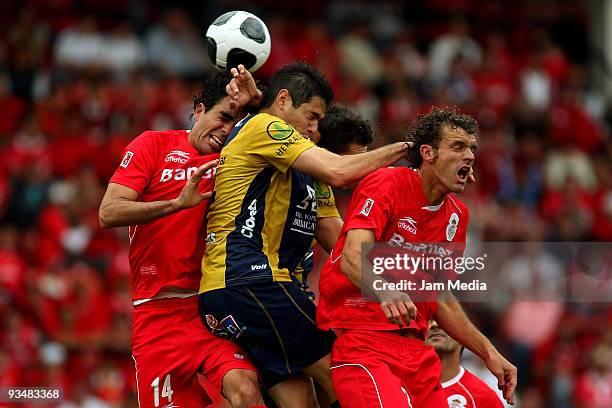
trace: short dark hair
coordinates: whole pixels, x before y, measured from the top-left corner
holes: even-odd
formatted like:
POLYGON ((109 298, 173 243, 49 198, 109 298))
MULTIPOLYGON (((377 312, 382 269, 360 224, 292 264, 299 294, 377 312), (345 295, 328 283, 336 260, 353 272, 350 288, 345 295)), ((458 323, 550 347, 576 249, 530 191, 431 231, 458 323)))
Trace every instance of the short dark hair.
POLYGON ((302 104, 311 100, 313 97, 318 96, 324 100, 326 104, 330 104, 334 95, 332 88, 324 74, 313 66, 302 61, 298 61, 284 66, 274 73, 268 84, 263 96, 262 108, 268 108, 272 105, 278 94, 283 89, 287 89, 292 99, 292 104, 294 108, 298 108, 302 104))
POLYGON ((319 121, 318 127, 321 137, 318 146, 326 149, 337 154, 341 154, 345 152, 349 144, 353 143, 364 146, 369 145, 373 140, 373 130, 368 121, 355 112, 345 106, 337 104, 334 104, 327 108, 324 118, 319 121))
POLYGON ((222 72, 217 72, 205 79, 202 83, 202 88, 200 92, 193 96, 193 109, 195 110, 200 103, 202 103, 207 111, 211 109, 215 105, 222 99, 227 96, 226 87, 233 77, 229 72, 224 71, 222 72))
POLYGON ((461 113, 457 107, 439 108, 433 106, 429 113, 418 115, 411 125, 406 140, 414 143, 409 152, 409 160, 412 167, 419 168, 423 161, 420 151, 421 146, 426 145, 430 145, 435 148, 438 148, 441 137, 441 129, 444 124, 458 127, 464 130, 469 134, 476 134, 478 130, 478 125, 475 119, 469 115, 461 113))

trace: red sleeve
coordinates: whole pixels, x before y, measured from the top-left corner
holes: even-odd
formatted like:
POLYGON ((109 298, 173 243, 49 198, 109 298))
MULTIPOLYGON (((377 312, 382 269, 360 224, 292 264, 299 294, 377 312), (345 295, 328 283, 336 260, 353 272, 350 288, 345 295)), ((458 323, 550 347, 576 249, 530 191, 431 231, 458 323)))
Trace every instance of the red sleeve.
POLYGON ((360 184, 353 195, 351 205, 351 213, 347 215, 345 222, 345 230, 348 231, 352 229, 369 229, 374 231, 376 241, 380 241, 382 235, 385 229, 386 224, 392 214, 393 205, 394 185, 389 169, 381 169, 366 177, 360 184))
POLYGON ((149 183, 154 171, 154 152, 156 145, 152 132, 144 132, 132 141, 124 150, 121 162, 109 182, 120 184, 141 193, 149 183))

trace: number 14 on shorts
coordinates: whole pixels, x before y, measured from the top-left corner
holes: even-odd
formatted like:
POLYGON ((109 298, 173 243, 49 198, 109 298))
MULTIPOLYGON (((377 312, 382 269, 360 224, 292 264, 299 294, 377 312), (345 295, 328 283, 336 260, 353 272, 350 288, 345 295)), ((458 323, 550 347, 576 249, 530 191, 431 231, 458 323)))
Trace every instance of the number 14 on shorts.
MULTIPOLYGON (((168 402, 172 402, 172 398, 173 392, 171 386, 171 375, 167 374, 164 379, 162 388, 161 393, 161 398, 167 398, 168 402)), ((153 387, 154 402, 154 406, 157 407, 160 405, 160 393, 159 391, 160 377, 156 377, 151 384, 152 389, 153 387)))

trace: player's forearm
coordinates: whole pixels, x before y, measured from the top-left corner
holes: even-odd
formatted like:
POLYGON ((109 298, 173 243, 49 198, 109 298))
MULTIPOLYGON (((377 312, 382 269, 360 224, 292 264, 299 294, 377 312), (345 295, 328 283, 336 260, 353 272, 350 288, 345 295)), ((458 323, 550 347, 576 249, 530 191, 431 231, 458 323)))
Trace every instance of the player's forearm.
POLYGON ((407 148, 407 144, 402 142, 389 145, 364 153, 356 155, 346 155, 340 156, 336 162, 331 164, 333 176, 332 180, 322 180, 336 187, 342 187, 359 181, 372 172, 380 168, 388 166, 400 160, 406 156, 407 148))
POLYGON ((176 199, 164 201, 145 202, 133 201, 121 199, 115 199, 101 205, 99 212, 99 217, 100 225, 105 228, 143 224, 180 211, 181 209, 176 199))
POLYGON ((346 248, 343 252, 341 260, 340 269, 355 286, 361 289, 362 282, 361 277, 362 277, 361 270, 361 253, 353 253, 357 251, 347 251, 346 248))
POLYGON ((472 324, 459 303, 450 292, 445 292, 438 302, 438 307, 434 317, 439 326, 453 338, 478 356, 484 361, 489 360, 497 351, 490 341, 472 324))

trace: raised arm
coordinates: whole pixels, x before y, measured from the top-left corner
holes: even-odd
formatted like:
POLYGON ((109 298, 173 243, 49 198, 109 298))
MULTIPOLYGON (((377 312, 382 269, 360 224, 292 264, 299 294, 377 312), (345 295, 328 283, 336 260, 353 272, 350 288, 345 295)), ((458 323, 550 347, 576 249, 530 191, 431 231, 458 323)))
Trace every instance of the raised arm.
POLYGON ((364 153, 353 155, 338 155, 327 150, 316 146, 309 149, 300 154, 294 162, 292 167, 309 175, 329 185, 336 187, 342 187, 356 182, 360 180, 370 173, 382 167, 388 166, 398 161, 406 156, 409 144, 405 142, 398 142, 364 153))
POLYGON ((501 355, 488 339, 472 324, 459 303, 449 290, 440 294, 439 298, 438 307, 434 317, 439 326, 452 337, 461 344, 479 356, 491 372, 498 380, 498 386, 503 392, 504 398, 508 403, 513 404, 513 395, 517 382, 517 369, 501 355))
POLYGON ((206 172, 218 164, 218 160, 214 160, 199 167, 189 179, 178 197, 170 200, 162 201, 144 202, 138 201, 139 193, 131 188, 115 183, 110 183, 102 200, 99 210, 99 223, 104 228, 108 228, 141 224, 146 223, 194 206, 211 197, 213 193, 209 192, 203 194, 199 192, 198 186, 206 172))

